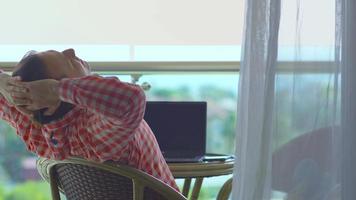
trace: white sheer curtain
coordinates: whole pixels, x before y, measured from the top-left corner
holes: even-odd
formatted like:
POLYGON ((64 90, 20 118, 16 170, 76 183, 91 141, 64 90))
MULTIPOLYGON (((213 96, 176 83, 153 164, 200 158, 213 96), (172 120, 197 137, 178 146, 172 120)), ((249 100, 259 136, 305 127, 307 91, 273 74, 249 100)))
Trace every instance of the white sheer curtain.
POLYGON ((274 79, 277 51, 278 26, 279 22, 280 4, 280 0, 250 0, 245 3, 246 10, 245 21, 245 26, 243 42, 243 50, 241 63, 240 80, 238 100, 238 129, 236 149, 237 161, 235 167, 233 195, 233 199, 263 199, 264 196, 268 196, 268 186, 270 182, 270 165, 272 134, 271 126, 272 124, 272 104, 274 88, 274 79))
POLYGON ((245 23, 239 87, 236 156, 232 198, 240 200, 267 200, 271 199, 306 200, 349 200, 356 199, 356 155, 356 99, 356 25, 356 2, 352 0, 276 0, 246 0, 245 23))

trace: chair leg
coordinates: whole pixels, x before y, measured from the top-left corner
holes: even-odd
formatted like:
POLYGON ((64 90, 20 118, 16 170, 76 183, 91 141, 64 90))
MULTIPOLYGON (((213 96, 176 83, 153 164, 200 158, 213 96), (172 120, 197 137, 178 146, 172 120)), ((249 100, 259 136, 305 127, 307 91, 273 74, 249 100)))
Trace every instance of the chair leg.
POLYGON ((217 197, 217 200, 228 200, 229 197, 232 189, 232 185, 233 179, 232 177, 226 181, 220 190, 217 197))
POLYGON ((184 181, 183 189, 182 190, 182 194, 186 197, 188 197, 190 189, 191 182, 192 178, 186 178, 184 181))
POLYGON ((53 200, 60 200, 60 196, 58 186, 56 179, 56 173, 54 168, 52 167, 49 172, 50 184, 52 199, 53 200))
POLYGON ((191 200, 197 200, 200 192, 203 180, 203 178, 196 178, 194 185, 193 192, 192 190, 191 200))

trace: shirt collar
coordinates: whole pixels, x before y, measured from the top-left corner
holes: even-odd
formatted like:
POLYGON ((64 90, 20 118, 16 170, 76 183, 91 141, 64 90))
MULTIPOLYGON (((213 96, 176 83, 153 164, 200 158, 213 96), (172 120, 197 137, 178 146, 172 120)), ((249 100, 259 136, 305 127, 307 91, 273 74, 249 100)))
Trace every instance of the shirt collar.
POLYGON ((43 125, 44 128, 50 130, 61 128, 68 125, 69 124, 78 117, 79 113, 83 111, 83 109, 78 107, 79 106, 76 106, 66 114, 62 117, 64 118, 59 119, 43 125))

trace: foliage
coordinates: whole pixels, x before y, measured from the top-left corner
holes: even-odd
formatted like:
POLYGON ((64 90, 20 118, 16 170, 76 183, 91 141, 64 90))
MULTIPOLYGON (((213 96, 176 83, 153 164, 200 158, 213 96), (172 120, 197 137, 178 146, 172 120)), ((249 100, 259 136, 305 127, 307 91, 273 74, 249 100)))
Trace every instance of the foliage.
MULTIPOLYGON (((282 74, 277 76, 276 82, 275 105, 274 107, 275 111, 275 121, 274 149, 276 149, 299 135, 304 134, 312 130, 328 126, 334 121, 334 117, 338 120, 340 116, 335 116, 335 112, 333 109, 333 103, 337 101, 334 98, 334 80, 330 79, 330 75, 301 74, 297 75, 289 74, 282 74)), ((340 104, 335 106, 340 107, 340 104)))
MULTIPOLYGON (((51 198, 50 195, 50 191, 49 184, 45 182, 39 181, 40 182, 28 181, 17 185, 9 190, 10 191, 0 193, 0 200, 48 200, 51 198)), ((4 191, 5 190, 0 190, 0 191, 4 191)))
POLYGON ((173 89, 157 88, 152 88, 150 92, 149 91, 149 96, 150 100, 158 100, 185 101, 193 98, 192 95, 192 93, 187 86, 183 86, 176 89, 171 90, 173 89))
POLYGON ((19 181, 23 181, 22 174, 20 173, 22 168, 21 163, 22 159, 27 157, 33 155, 27 151, 25 146, 21 139, 16 135, 15 130, 4 121, 0 121, 0 164, 5 172, 11 177, 12 181, 18 182, 19 181))
POLYGON ((205 186, 207 187, 202 187, 202 188, 199 195, 199 199, 208 200, 212 200, 216 199, 218 193, 221 187, 217 187, 216 185, 215 187, 209 186, 205 186))
POLYGON ((0 200, 4 200, 4 194, 5 196, 4 188, 0 186, 0 200))

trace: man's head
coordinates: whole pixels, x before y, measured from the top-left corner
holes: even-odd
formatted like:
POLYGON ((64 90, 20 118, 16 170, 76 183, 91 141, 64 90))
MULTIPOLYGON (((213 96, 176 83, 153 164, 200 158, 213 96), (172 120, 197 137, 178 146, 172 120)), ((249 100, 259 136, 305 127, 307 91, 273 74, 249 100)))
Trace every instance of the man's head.
MULTIPOLYGON (((59 80, 63 78, 72 78, 84 76, 90 74, 90 68, 88 64, 84 61, 76 57, 74 49, 68 49, 62 52, 50 50, 51 51, 38 52, 32 51, 25 55, 23 59, 18 63, 13 72, 12 76, 20 76, 22 81, 26 82, 39 80, 46 79, 52 79, 59 80)), ((50 122, 61 118, 74 107, 73 105, 65 102, 61 102, 55 113, 49 116, 44 115, 46 108, 40 110, 34 111, 34 119, 41 123, 45 124, 50 122)))

